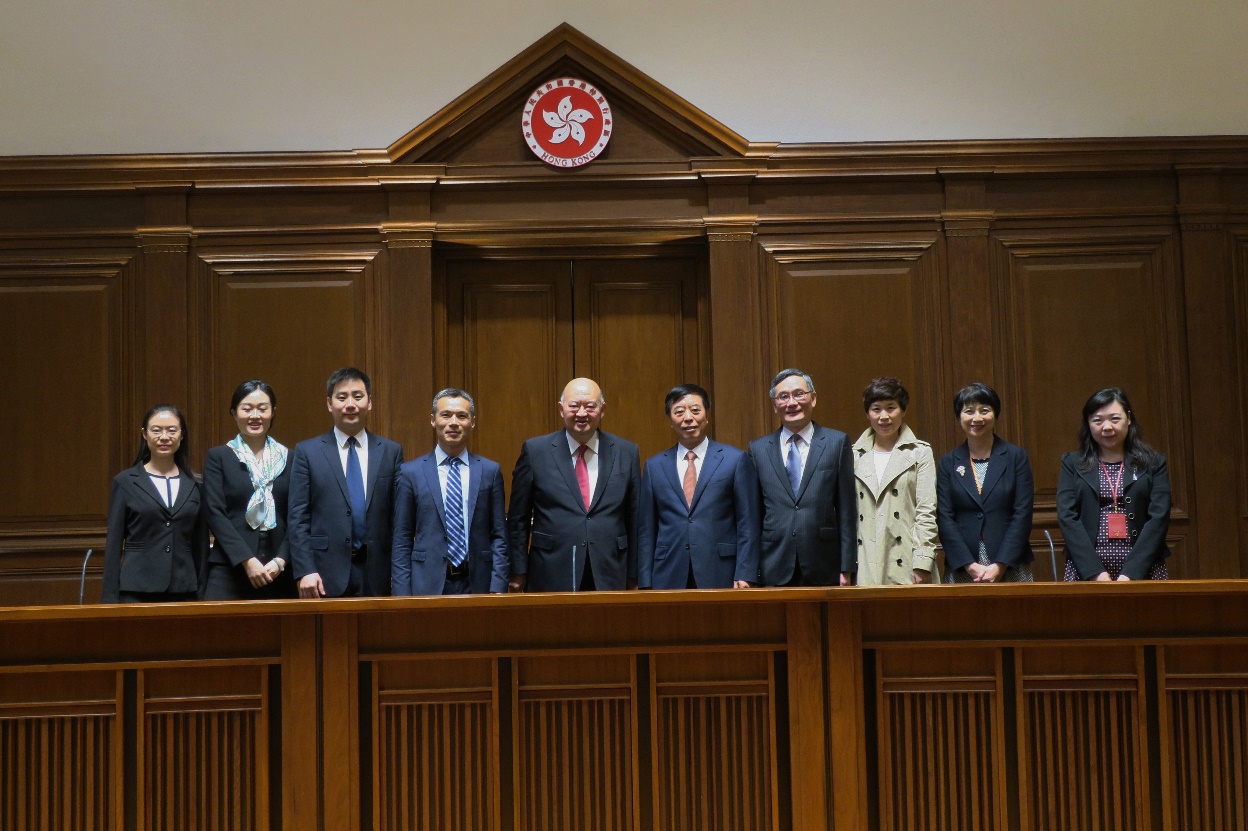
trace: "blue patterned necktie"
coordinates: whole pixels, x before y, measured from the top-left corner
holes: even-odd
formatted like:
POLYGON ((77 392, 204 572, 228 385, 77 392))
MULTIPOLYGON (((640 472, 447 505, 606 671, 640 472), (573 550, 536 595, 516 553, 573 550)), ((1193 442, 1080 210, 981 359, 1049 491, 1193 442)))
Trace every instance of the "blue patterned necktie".
POLYGON ((467 548, 463 514, 463 498, 461 476, 459 469, 462 463, 458 457, 452 457, 445 460, 449 468, 447 473, 445 510, 448 541, 448 558, 452 566, 458 568, 465 560, 467 548))
POLYGON ((793 494, 796 498, 800 487, 801 479, 801 463, 799 445, 801 437, 795 434, 790 437, 790 444, 786 461, 786 468, 793 494))
POLYGON ((349 437, 348 444, 346 475, 347 487, 351 505, 352 527, 352 547, 357 550, 362 547, 366 531, 366 509, 367 505, 364 479, 358 454, 356 448, 358 444, 357 437, 349 437))

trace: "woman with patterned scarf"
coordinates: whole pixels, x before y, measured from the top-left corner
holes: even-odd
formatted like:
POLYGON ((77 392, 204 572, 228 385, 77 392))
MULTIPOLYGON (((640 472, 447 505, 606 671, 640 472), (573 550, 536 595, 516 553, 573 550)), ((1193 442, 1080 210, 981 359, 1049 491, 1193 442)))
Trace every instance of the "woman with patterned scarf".
POLYGON ((205 460, 204 483, 209 528, 215 539, 202 583, 204 600, 250 600, 292 598, 296 595, 293 581, 287 568, 286 517, 290 473, 287 448, 269 436, 276 405, 276 394, 266 382, 250 379, 239 386, 231 398, 230 412, 238 424, 239 434, 225 445, 210 449, 205 460))

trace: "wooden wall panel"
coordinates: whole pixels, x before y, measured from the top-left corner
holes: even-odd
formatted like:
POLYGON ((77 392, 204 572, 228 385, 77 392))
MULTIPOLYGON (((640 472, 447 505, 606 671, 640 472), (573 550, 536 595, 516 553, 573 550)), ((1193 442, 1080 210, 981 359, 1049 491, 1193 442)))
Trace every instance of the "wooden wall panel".
POLYGON ((1022 828, 1060 831, 1094 829, 1121 831, 1152 827, 1153 818, 1150 804, 1144 697, 1144 671, 1142 650, 1120 649, 1116 650, 1085 650, 1072 659, 1050 650, 1023 650, 1020 658, 1021 680, 1019 687, 1019 743, 1022 828))
POLYGON ((653 656, 652 671, 656 702, 653 731, 656 743, 652 779, 655 791, 655 827, 669 831, 709 831, 713 829, 775 829, 775 712, 773 668, 766 652, 742 654, 729 662, 715 656, 683 654, 653 656))
POLYGON ((638 811, 635 694, 636 679, 629 656, 554 660, 550 659, 520 659, 514 689, 517 713, 515 777, 516 828, 555 831, 623 831, 634 828, 638 811))
POLYGON ((1006 827, 1007 817, 1004 789, 1002 673, 999 654, 989 651, 961 652, 956 656, 935 652, 880 650, 876 688, 880 763, 878 808, 881 828, 947 830, 1006 827))
POLYGON ((997 319, 1002 323, 1003 342, 998 350, 1004 414, 999 430, 1027 448, 1033 460, 1038 508, 1053 509, 1061 454, 1076 448, 1081 409, 1089 395, 1107 386, 1121 386, 1129 395, 1146 438, 1169 456, 1175 506, 1181 511, 1187 503, 1187 444, 1184 436, 1181 379, 1184 349, 1173 319, 1181 302, 1174 279, 1173 240, 1169 235, 1107 233, 997 235, 994 281, 997 319))
POLYGON ((120 673, 98 672, 46 672, 29 675, 0 674, 0 826, 9 831, 59 831, 63 829, 112 829, 121 827, 121 801, 117 783, 121 768, 120 673))
POLYGON ((35 439, 10 442, 8 470, 0 480, 0 534, 7 536, 79 528, 99 528, 106 514, 108 483, 120 465, 128 463, 139 441, 139 420, 126 405, 127 353, 123 348, 123 300, 130 275, 127 257, 58 257, 38 260, 0 259, 0 350, 11 368, 20 370, 22 396, 30 405, 13 408, 10 424, 11 435, 35 439))
MULTIPOLYGON (((768 257, 768 277, 773 294, 770 326, 774 343, 772 375, 781 368, 796 367, 811 373, 818 395, 815 421, 857 437, 867 426, 862 405, 862 391, 873 377, 896 375, 912 394, 906 420, 919 436, 939 448, 950 431, 944 400, 948 397, 948 351, 942 313, 947 300, 939 242, 928 233, 907 236, 881 235, 871 237, 765 238, 760 241, 768 257)), ((768 392, 763 388, 759 396, 766 406, 768 392)))
POLYGON ((261 831, 269 830, 268 701, 267 675, 258 667, 145 670, 140 676, 141 800, 145 828, 151 831, 179 831, 187 827, 215 831, 261 831))
POLYGON ((472 831, 498 827, 498 696, 492 660, 422 660, 375 662, 373 779, 376 793, 375 826, 386 831, 417 829, 424 831, 472 831))
MULTIPOLYGON (((233 438, 238 429, 228 414, 229 399, 238 384, 253 377, 269 381, 280 399, 273 435, 288 446, 328 430, 333 425, 325 406, 325 380, 340 366, 354 365, 368 371, 376 344, 376 315, 371 304, 378 277, 378 248, 327 249, 197 249, 194 277, 202 304, 209 310, 200 333, 197 389, 207 388, 209 394, 201 399, 193 417, 208 429, 200 451, 233 438)), ((371 428, 384 435, 384 422, 397 417, 384 389, 375 387, 371 428)))

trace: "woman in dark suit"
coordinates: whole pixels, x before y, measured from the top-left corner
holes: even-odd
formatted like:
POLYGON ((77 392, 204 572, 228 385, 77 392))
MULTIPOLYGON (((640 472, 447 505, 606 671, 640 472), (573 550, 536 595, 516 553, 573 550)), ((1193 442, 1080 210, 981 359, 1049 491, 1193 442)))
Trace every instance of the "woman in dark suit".
POLYGON ((1034 484, 1027 452, 995 435, 995 423, 1002 405, 995 390, 979 382, 960 389, 954 398, 954 412, 968 440, 939 460, 937 472, 937 525, 945 555, 947 583, 1033 582, 1029 536, 1032 528, 1034 484))
POLYGON ((1119 388, 1106 388, 1092 395, 1084 406, 1079 432, 1080 450, 1063 454, 1057 497, 1058 520, 1064 538, 1067 557, 1064 580, 1124 581, 1146 579, 1169 579, 1164 559, 1170 553, 1165 541, 1170 519, 1171 493, 1165 456, 1151 448, 1141 437, 1139 427, 1126 394, 1119 388))
POLYGON ((180 410, 170 405, 159 405, 148 411, 143 420, 140 445, 133 466, 119 473, 112 481, 106 538, 102 596, 103 603, 164 602, 195 600, 209 536, 202 506, 201 485, 189 465, 186 425, 180 410))
POLYGON ((275 393, 267 383, 254 379, 240 385, 231 397, 230 412, 237 422, 239 433, 228 444, 210 449, 206 457, 204 478, 208 523, 215 540, 209 559, 204 594, 205 600, 220 600, 293 598, 297 592, 287 567, 286 518, 290 472, 287 449, 269 435, 276 405, 275 393))

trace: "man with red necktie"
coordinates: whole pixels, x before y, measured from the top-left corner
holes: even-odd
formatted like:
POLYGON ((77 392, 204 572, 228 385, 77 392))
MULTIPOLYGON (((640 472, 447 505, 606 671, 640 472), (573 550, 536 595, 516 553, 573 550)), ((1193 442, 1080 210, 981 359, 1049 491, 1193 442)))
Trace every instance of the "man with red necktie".
POLYGON ((588 378, 577 378, 567 384, 557 404, 565 429, 525 441, 515 467, 508 513, 508 533, 511 556, 510 591, 620 590, 635 587, 637 575, 636 515, 640 488, 640 456, 636 445, 598 429, 607 405, 598 384, 588 378))

